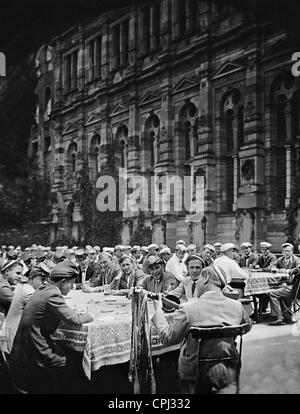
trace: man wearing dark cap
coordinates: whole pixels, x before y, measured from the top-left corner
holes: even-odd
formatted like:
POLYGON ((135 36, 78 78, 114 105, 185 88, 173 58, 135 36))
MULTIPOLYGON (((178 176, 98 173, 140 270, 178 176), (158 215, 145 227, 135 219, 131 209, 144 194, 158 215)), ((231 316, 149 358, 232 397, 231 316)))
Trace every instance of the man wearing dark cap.
POLYGON ((13 372, 19 386, 23 387, 34 393, 62 393, 71 391, 67 382, 75 377, 63 351, 51 337, 59 326, 60 321, 78 326, 93 320, 93 316, 88 313, 76 313, 67 305, 64 298, 70 291, 76 279, 78 272, 77 266, 71 262, 66 260, 56 265, 52 270, 49 283, 41 285, 31 296, 25 308, 16 334, 11 353, 11 363, 13 372))
POLYGON ((146 277, 142 283, 142 287, 148 291, 156 293, 167 293, 167 291, 175 289, 179 285, 174 275, 168 271, 164 271, 164 263, 162 259, 153 255, 148 257, 148 266, 150 274, 146 277))

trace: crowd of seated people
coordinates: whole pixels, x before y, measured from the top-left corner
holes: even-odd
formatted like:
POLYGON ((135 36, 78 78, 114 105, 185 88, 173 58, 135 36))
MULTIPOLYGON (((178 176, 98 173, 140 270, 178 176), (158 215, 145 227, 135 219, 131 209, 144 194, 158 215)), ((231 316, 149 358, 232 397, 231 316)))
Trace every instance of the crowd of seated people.
MULTIPOLYGON (((271 325, 278 325, 294 322, 291 313, 282 311, 281 300, 288 300, 291 291, 295 268, 300 271, 300 259, 293 254, 293 244, 283 243, 281 247, 281 255, 277 258, 271 251, 272 244, 265 242, 260 242, 260 254, 253 251, 251 242, 243 242, 240 247, 240 252, 234 243, 222 243, 206 244, 199 250, 195 244, 186 245, 183 239, 175 242, 174 252, 169 246, 152 243, 147 246, 128 246, 118 245, 114 247, 85 246, 85 247, 74 246, 70 248, 66 246, 59 246, 54 249, 39 245, 24 248, 11 246, 2 246, 0 254, 0 310, 6 317, 7 346, 5 351, 12 354, 16 361, 24 365, 24 353, 20 353, 21 341, 26 341, 33 354, 46 353, 48 374, 53 378, 53 368, 63 368, 57 372, 62 372, 66 369, 66 361, 64 357, 56 356, 50 336, 57 327, 60 320, 66 320, 76 324, 80 324, 93 319, 93 315, 87 314, 79 318, 65 303, 63 297, 70 289, 78 285, 86 293, 103 291, 104 286, 108 286, 111 291, 129 293, 134 287, 159 294, 176 296, 183 303, 195 300, 199 297, 196 287, 202 271, 210 269, 209 273, 214 280, 216 273, 224 286, 228 286, 234 278, 245 279, 249 277, 248 269, 286 273, 287 281, 281 284, 266 295, 265 303, 270 302, 271 311, 275 318, 271 325), (33 325, 36 321, 34 312, 38 312, 38 301, 44 302, 43 315, 49 319, 49 327, 41 330, 39 325, 39 335, 46 336, 37 340, 43 342, 43 349, 33 350, 36 338, 33 325)), ((39 375, 39 361, 29 361, 39 375)))

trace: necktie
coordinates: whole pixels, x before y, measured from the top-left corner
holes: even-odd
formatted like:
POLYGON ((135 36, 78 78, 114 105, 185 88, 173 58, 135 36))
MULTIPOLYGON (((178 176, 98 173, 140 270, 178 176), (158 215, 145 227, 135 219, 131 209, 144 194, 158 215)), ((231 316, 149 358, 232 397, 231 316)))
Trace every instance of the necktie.
POLYGON ((192 285, 192 294, 194 294, 194 292, 196 285, 196 281, 194 281, 192 285))

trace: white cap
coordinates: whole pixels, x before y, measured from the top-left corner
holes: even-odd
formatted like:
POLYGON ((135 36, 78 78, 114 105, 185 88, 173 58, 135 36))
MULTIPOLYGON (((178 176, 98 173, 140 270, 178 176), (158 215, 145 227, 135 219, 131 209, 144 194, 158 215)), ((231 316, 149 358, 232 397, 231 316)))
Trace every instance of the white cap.
POLYGON ((193 249, 194 250, 198 247, 194 244, 189 244, 187 247, 188 250, 192 250, 193 249))
POLYGON ((158 250, 159 248, 157 244, 152 244, 148 245, 148 251, 150 249, 154 249, 158 250))
POLYGON ((249 242, 244 242, 241 244, 241 248, 244 247, 252 247, 252 244, 249 242))
POLYGON ((165 254, 166 253, 171 254, 171 251, 169 247, 165 247, 161 249, 159 253, 161 254, 165 254))
POLYGON ((265 248, 269 248, 273 245, 267 242, 261 242, 260 245, 260 247, 265 248))
POLYGON ((281 250, 282 249, 286 247, 291 247, 293 250, 294 246, 290 243, 286 242, 287 243, 283 243, 281 246, 281 250))
POLYGON ((183 240, 178 240, 177 242, 176 240, 176 245, 181 244, 185 245, 185 241, 183 240))
POLYGON ((211 251, 213 254, 215 251, 214 245, 213 247, 211 244, 207 244, 205 245, 204 245, 203 249, 207 249, 211 251))
POLYGON ((237 247, 232 243, 226 243, 222 245, 220 249, 221 252, 225 252, 231 249, 235 249, 237 247))
POLYGON ((187 251, 187 247, 185 245, 181 244, 177 244, 175 247, 175 250, 187 251))
POLYGON ((221 242, 217 242, 212 245, 215 247, 221 247, 222 245, 222 243, 221 242))

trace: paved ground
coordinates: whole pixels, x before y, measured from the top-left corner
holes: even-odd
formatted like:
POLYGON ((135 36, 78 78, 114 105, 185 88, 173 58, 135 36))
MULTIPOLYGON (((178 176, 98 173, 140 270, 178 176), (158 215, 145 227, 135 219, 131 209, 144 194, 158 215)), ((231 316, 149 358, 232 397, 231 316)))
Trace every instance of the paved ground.
POLYGON ((293 393, 300 394, 300 319, 298 315, 298 321, 296 325, 270 326, 265 323, 254 325, 251 331, 244 337, 242 357, 242 363, 243 363, 240 380, 240 394, 289 394, 293 393))

